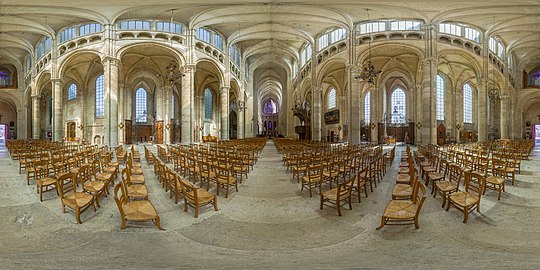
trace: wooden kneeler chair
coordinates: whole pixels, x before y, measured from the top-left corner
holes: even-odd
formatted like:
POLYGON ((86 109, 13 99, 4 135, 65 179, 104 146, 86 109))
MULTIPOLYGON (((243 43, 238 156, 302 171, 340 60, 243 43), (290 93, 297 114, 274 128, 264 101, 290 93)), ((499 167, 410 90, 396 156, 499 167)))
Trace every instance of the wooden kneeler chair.
POLYGON ((412 200, 390 200, 387 205, 384 211, 383 215, 381 219, 381 225, 376 229, 378 230, 382 228, 386 225, 399 225, 414 224, 416 229, 420 228, 419 227, 419 214, 424 202, 426 198, 426 190, 425 185, 420 182, 421 181, 416 181, 413 190, 412 200), (419 190, 421 191, 422 195, 419 194, 419 190))
POLYGON ((213 204, 215 211, 218 211, 217 200, 217 196, 213 194, 202 189, 196 187, 188 181, 184 179, 180 179, 179 182, 184 200, 184 211, 187 212, 187 205, 193 206, 195 210, 194 217, 196 218, 198 217, 199 207, 205 205, 209 204, 213 204))
POLYGON ((123 182, 121 181, 114 187, 114 197, 120 213, 122 221, 121 229, 125 229, 127 221, 141 222, 148 221, 152 221, 159 230, 164 230, 160 224, 160 218, 156 210, 150 201, 144 200, 129 201, 128 198, 126 188, 123 182))

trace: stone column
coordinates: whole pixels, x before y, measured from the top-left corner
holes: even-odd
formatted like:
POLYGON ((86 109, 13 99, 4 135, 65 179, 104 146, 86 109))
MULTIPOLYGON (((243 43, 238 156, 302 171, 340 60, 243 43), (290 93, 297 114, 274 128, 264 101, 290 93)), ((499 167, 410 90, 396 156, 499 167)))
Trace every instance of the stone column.
MULTIPOLYGON (((369 127, 370 133, 371 131, 370 137, 371 135, 370 142, 373 143, 378 143, 378 125, 382 118, 383 114, 383 104, 382 100, 383 92, 375 87, 372 87, 369 89, 370 93, 370 119, 371 117, 370 123, 366 123, 369 127)), ((362 83, 366 83, 365 81, 362 83)))
MULTIPOLYGON (((349 131, 350 144, 356 144, 360 143, 361 139, 361 127, 360 122, 363 117, 363 115, 360 109, 362 102, 362 88, 359 79, 351 79, 351 84, 349 90, 350 94, 349 95, 350 99, 348 102, 350 105, 350 120, 348 121, 349 127, 349 131)), ((353 78, 358 78, 359 73, 352 73, 352 70, 350 76, 353 78)))
POLYGON ((507 96, 503 96, 501 99, 501 103, 500 118, 501 139, 507 139, 509 138, 509 134, 508 119, 510 117, 510 113, 508 109, 509 98, 507 96))
POLYGON ((480 80, 478 83, 478 104, 477 108, 478 122, 478 141, 483 142, 487 140, 487 131, 488 127, 487 125, 488 119, 487 103, 488 101, 486 88, 487 84, 485 80, 480 80))
POLYGON ((40 123, 40 96, 35 95, 37 96, 32 96, 32 122, 33 130, 32 128, 33 134, 32 133, 33 139, 40 139, 41 130, 40 123))
POLYGON ((311 105, 312 111, 312 140, 321 140, 322 114, 322 105, 321 103, 322 99, 321 94, 322 96, 322 87, 320 86, 313 86, 312 89, 312 107, 311 105))
POLYGON ((437 124, 435 111, 436 113, 435 88, 435 78, 437 74, 437 66, 436 59, 426 59, 422 61, 422 117, 421 121, 422 127, 420 131, 421 140, 421 144, 436 143, 436 126, 437 124))
POLYGON ((172 93, 172 86, 170 85, 165 85, 162 97, 163 105, 163 110, 164 112, 163 117, 165 127, 164 128, 164 135, 163 133, 164 138, 163 140, 164 144, 170 144, 171 140, 170 142, 171 129, 174 128, 174 122, 171 122, 171 118, 172 114, 171 110, 172 106, 171 107, 172 93), (167 128, 167 124, 168 126, 170 128, 167 128))
POLYGON ((244 132, 245 126, 244 122, 245 112, 245 106, 246 108, 244 96, 245 97, 244 91, 242 90, 239 95, 238 100, 238 104, 237 123, 237 138, 240 139, 244 139, 245 137, 244 132))
POLYGON ((220 98, 221 108, 221 125, 220 123, 221 131, 221 140, 228 140, 229 138, 229 91, 230 87, 228 86, 223 86, 221 87, 220 88, 220 92, 221 100, 220 98))
POLYGON ((104 107, 105 105, 104 114, 104 144, 114 147, 118 145, 118 100, 118 64, 119 60, 107 56, 103 61, 104 71, 104 107))
POLYGON ((194 87, 195 65, 187 65, 183 67, 183 71, 182 84, 180 105, 181 107, 181 143, 191 143, 193 142, 195 118, 194 113, 194 87))
MULTIPOLYGON (((118 124, 123 123, 125 118, 125 88, 124 84, 119 84, 118 89, 119 96, 118 97, 118 124)), ((123 128, 118 130, 118 142, 124 144, 125 142, 125 127, 123 128)))
POLYGON ((62 104, 62 83, 61 79, 52 79, 53 105, 53 141, 62 141, 64 136, 63 129, 63 116, 62 111, 63 113, 62 104))

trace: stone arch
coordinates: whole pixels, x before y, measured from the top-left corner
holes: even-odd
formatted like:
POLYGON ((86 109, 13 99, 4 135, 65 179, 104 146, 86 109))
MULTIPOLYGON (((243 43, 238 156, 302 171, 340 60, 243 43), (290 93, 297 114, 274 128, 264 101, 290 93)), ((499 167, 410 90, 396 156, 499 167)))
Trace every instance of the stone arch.
POLYGON ((126 45, 119 48, 116 53, 119 59, 123 59, 122 58, 125 54, 127 52, 131 49, 142 46, 155 46, 165 50, 173 54, 178 62, 179 67, 184 66, 187 62, 186 57, 183 52, 180 51, 172 48, 163 44, 156 42, 148 41, 144 41, 126 45))

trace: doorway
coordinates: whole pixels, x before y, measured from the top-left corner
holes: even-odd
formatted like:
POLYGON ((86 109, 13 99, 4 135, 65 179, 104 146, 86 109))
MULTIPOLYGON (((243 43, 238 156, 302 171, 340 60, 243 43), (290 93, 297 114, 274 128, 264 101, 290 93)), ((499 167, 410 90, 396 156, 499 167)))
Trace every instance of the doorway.
POLYGON ((8 131, 7 125, 3 124, 0 124, 0 146, 4 146, 6 142, 7 134, 7 129, 8 131))
POLYGON ((76 123, 74 122, 68 122, 67 125, 66 129, 67 133, 67 141, 71 142, 76 141, 76 123))
POLYGON ((237 139, 237 114, 235 111, 231 111, 229 115, 229 138, 232 139, 237 139))

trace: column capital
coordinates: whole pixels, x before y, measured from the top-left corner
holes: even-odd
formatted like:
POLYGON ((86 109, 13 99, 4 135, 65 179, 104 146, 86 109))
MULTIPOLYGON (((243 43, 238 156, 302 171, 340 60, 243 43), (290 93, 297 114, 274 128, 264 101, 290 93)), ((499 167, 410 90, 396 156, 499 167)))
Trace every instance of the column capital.
POLYGON ((230 86, 220 86, 220 93, 228 93, 230 89, 230 86))
POLYGON ((422 59, 421 63, 423 64, 421 65, 425 65, 436 64, 437 63, 437 59, 433 57, 427 57, 423 59, 422 59))
POLYGON ((184 73, 188 73, 195 72, 196 68, 196 65, 192 64, 186 64, 181 67, 181 72, 184 73))
POLYGON ((322 86, 312 86, 313 93, 321 93, 322 91, 322 86))
POLYGON ((118 66, 120 62, 120 59, 115 58, 111 56, 104 56, 101 61, 103 65, 108 64, 115 66, 118 66))

